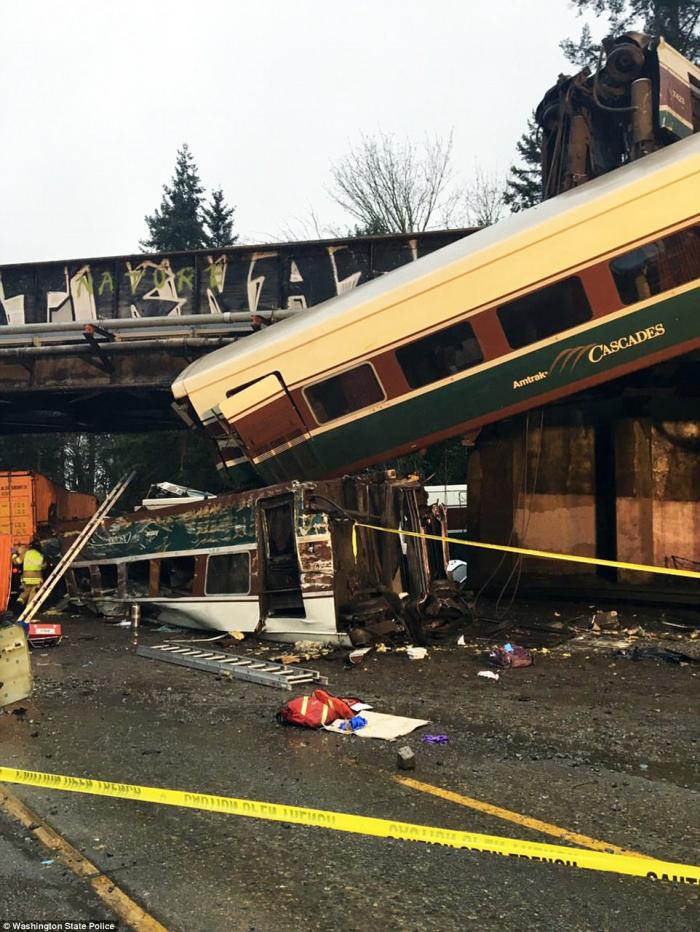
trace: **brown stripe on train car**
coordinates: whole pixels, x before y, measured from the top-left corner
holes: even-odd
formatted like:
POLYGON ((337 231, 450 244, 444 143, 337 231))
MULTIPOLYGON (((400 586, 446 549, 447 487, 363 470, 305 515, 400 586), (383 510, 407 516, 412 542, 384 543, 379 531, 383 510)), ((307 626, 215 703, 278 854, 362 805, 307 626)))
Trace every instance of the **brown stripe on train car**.
POLYGON ((485 363, 512 353, 512 349, 507 340, 497 315, 497 305, 494 305, 468 319, 469 322, 480 345, 485 363))
POLYGON ((458 425, 420 438, 409 445, 405 444, 387 451, 382 451, 381 455, 345 464, 341 470, 327 474, 327 479, 334 478, 348 473, 357 471, 378 462, 383 462, 418 449, 423 449, 464 432, 465 433, 503 419, 550 403, 563 397, 578 393, 613 378, 618 378, 638 370, 693 351, 700 348, 700 337, 688 341, 646 356, 641 360, 618 365, 615 369, 580 380, 575 393, 568 392, 566 387, 544 393, 536 399, 537 403, 531 399, 493 411, 486 415, 463 422, 458 425))
POLYGON ((594 319, 605 317, 621 309, 623 304, 614 282, 608 261, 581 269, 579 275, 587 295, 594 319))

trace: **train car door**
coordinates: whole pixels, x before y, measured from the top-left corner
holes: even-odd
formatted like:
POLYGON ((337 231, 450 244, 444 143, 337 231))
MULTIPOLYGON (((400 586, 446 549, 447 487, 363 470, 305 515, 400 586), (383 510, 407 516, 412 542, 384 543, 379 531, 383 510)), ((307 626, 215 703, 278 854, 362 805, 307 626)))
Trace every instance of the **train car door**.
POLYGON ((273 616, 305 617, 294 523, 294 502, 292 494, 258 501, 261 535, 260 549, 261 585, 260 608, 262 619, 273 616))
MULTIPOLYGON (((298 475, 314 475, 318 464, 313 454, 310 434, 280 375, 274 372, 239 390, 231 390, 219 406, 222 415, 233 427, 249 459, 253 462, 273 450, 284 453, 287 462, 293 461, 298 475)), ((275 474, 275 456, 265 457, 266 480, 272 482, 289 478, 289 471, 286 467, 279 475, 275 474)))

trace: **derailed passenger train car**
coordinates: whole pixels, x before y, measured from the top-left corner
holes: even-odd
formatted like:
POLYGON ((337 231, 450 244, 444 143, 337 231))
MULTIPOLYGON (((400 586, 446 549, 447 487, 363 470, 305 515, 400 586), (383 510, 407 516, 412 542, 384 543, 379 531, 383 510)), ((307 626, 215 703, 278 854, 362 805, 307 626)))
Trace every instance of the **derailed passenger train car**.
POLYGON ((390 529, 444 535, 444 516, 440 508, 428 506, 426 493, 418 481, 382 474, 320 482, 296 482, 164 508, 155 513, 141 509, 127 516, 107 520, 86 545, 68 575, 69 595, 105 613, 124 610, 129 604, 140 603, 144 612, 159 620, 188 627, 256 633, 277 640, 316 640, 357 644, 406 635, 412 640, 422 640, 425 625, 458 608, 446 572, 447 548, 442 542, 357 528, 353 547, 353 527, 357 521, 378 524, 390 529))
POLYGON ((201 424, 216 442, 233 479, 241 485, 327 477, 359 469, 535 407, 699 348, 700 232, 698 205, 700 182, 700 135, 695 135, 480 231, 374 281, 204 357, 187 367, 172 387, 184 419, 201 424))

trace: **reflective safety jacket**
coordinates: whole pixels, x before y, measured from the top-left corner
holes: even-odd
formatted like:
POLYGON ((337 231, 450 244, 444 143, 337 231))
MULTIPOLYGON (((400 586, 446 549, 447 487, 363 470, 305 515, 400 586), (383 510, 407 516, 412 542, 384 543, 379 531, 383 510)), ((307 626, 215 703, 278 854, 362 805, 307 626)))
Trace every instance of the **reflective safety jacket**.
POLYGON ((31 548, 26 551, 23 562, 22 583, 27 586, 35 586, 42 584, 42 573, 45 564, 43 554, 31 548))

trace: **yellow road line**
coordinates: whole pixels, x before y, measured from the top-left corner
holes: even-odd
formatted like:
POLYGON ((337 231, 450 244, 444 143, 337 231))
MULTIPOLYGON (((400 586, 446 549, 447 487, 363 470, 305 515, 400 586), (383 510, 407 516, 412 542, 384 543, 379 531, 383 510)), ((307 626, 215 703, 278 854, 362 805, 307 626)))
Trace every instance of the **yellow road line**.
POLYGON ((570 831, 559 826, 490 804, 486 802, 410 778, 392 774, 395 781, 405 786, 511 822, 558 838, 562 840, 595 850, 614 854, 651 859, 647 855, 578 833, 570 831))
POLYGON ((167 928, 146 912, 95 865, 87 859, 74 847, 35 812, 9 791, 7 787, 0 783, 0 807, 9 817, 18 822, 35 836, 45 847, 53 853, 56 860, 69 869, 81 879, 86 880, 112 913, 137 932, 167 932, 167 928))

